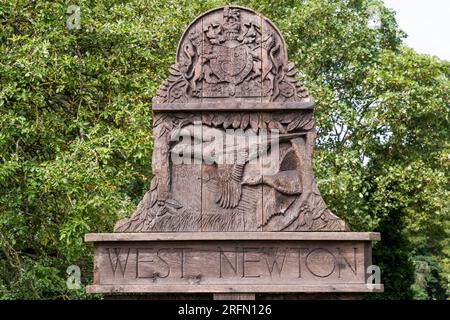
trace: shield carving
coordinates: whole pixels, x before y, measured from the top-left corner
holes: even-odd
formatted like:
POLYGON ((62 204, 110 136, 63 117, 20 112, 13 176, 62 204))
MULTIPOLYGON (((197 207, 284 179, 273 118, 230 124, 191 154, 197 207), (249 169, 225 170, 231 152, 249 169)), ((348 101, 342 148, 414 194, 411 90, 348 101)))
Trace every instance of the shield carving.
POLYGON ((238 84, 243 81, 252 69, 253 63, 253 59, 249 52, 249 49, 244 44, 233 48, 222 46, 214 46, 213 50, 214 56, 210 61, 211 69, 214 73, 222 81, 238 84))

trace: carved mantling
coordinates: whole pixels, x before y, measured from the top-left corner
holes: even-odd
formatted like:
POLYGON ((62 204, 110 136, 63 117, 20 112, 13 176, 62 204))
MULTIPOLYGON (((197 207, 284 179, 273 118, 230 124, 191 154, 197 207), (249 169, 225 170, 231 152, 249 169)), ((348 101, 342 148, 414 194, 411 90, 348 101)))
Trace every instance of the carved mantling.
MULTIPOLYGON (((316 135, 312 109, 303 107, 312 101, 302 83, 296 79, 297 72, 292 63, 288 63, 285 43, 277 28, 266 18, 249 9, 238 7, 226 7, 212 10, 200 16, 187 28, 179 43, 176 62, 171 68, 169 77, 159 90, 153 101, 154 105, 170 105, 171 112, 155 112, 153 121, 154 145, 152 163, 153 177, 150 188, 141 201, 132 217, 118 222, 114 232, 204 231, 347 231, 346 223, 328 209, 317 188, 312 169, 312 158, 316 135), (171 153, 184 146, 173 140, 173 135, 181 129, 191 130, 194 125, 202 123, 202 137, 217 131, 224 132, 229 129, 260 135, 267 130, 279 131, 280 145, 278 154, 269 150, 264 157, 267 162, 278 163, 274 175, 255 174, 258 169, 247 160, 241 164, 227 164, 198 162, 193 164, 173 164, 171 153), (244 108, 226 111, 215 111, 213 106, 236 100, 241 103, 266 103, 297 103, 299 110, 269 110, 244 108), (196 110, 184 111, 183 107, 194 102, 196 110)), ((248 156, 249 150, 238 150, 244 154, 248 156)), ((207 142, 201 141, 202 146, 207 142)))
POLYGON ((175 65, 171 66, 168 79, 161 85, 153 102, 154 104, 171 103, 183 103, 203 101, 217 101, 221 99, 241 99, 247 101, 260 101, 264 102, 277 101, 307 101, 309 97, 308 93, 302 82, 297 80, 297 71, 293 63, 288 63, 285 43, 277 28, 266 18, 246 8, 234 7, 226 7, 208 12, 196 19, 188 28, 183 35, 179 44, 175 65))

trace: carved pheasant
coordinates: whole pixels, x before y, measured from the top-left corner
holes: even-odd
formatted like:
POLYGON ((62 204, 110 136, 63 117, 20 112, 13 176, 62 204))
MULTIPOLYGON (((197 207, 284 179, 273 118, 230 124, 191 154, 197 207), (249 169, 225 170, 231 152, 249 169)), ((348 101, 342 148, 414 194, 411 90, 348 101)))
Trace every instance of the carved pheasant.
POLYGON ((215 201, 223 208, 235 208, 239 203, 242 192, 242 179, 246 163, 266 153, 274 143, 274 140, 278 139, 278 143, 282 142, 305 135, 305 133, 291 133, 289 134, 281 134, 274 137, 270 137, 261 143, 261 142, 256 141, 252 144, 251 142, 242 146, 236 145, 233 146, 231 151, 227 147, 227 152, 234 152, 241 157, 237 157, 236 163, 231 166, 226 167, 219 177, 218 193, 215 201), (250 150, 257 151, 252 153, 250 150))
MULTIPOLYGON (((173 147, 171 152, 179 157, 181 155, 184 157, 189 156, 211 164, 215 163, 220 166, 218 177, 218 192, 215 201, 223 208, 235 208, 239 203, 242 194, 241 185, 243 175, 246 164, 250 161, 258 158, 267 152, 276 141, 279 143, 305 135, 305 133, 295 133, 270 135, 265 139, 255 136, 256 139, 248 139, 243 143, 239 143, 237 138, 234 134, 225 133, 221 130, 214 128, 203 126, 202 131, 196 132, 192 126, 183 127, 184 133, 177 133, 181 136, 188 136, 194 139, 194 143, 197 147, 193 146, 190 142, 186 143, 184 139, 173 147), (232 164, 225 164, 225 157, 229 155, 233 155, 235 158, 232 164), (223 145, 223 141, 234 141, 231 145, 223 145), (201 147, 197 144, 200 143, 201 147)), ((179 139, 172 139, 173 142, 179 139)))

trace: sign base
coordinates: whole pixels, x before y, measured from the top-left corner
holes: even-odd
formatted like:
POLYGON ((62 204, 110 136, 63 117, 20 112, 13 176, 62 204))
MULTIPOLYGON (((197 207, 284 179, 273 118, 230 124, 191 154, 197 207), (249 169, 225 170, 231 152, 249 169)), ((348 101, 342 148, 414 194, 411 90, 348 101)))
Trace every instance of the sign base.
POLYGON ((121 293, 207 293, 219 294, 232 293, 238 294, 275 293, 353 293, 383 292, 383 285, 367 284, 367 268, 372 264, 371 251, 372 241, 381 239, 379 233, 341 232, 180 232, 175 233, 114 233, 86 234, 85 241, 94 243, 94 284, 87 287, 87 292, 108 294, 121 293))

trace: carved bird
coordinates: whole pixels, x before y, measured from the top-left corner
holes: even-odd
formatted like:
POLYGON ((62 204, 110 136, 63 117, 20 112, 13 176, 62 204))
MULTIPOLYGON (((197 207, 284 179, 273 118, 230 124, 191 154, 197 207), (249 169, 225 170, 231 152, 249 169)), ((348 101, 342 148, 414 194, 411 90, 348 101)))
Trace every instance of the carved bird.
POLYGON ((190 143, 183 143, 185 139, 172 148, 172 153, 185 157, 195 158, 210 164, 216 164, 222 167, 217 176, 218 184, 218 191, 215 201, 223 208, 235 208, 239 203, 242 193, 242 188, 241 183, 245 167, 248 162, 257 158, 265 154, 275 143, 279 143, 305 135, 305 133, 295 133, 270 135, 262 139, 257 136, 253 139, 244 140, 243 143, 239 143, 238 135, 231 134, 218 129, 203 126, 203 130, 198 132, 192 128, 186 128, 185 135, 190 135, 194 140, 194 146, 190 143), (225 161, 225 157, 231 155, 235 158, 228 166, 225 161), (234 143, 226 145, 222 142, 227 142, 231 141, 234 143))
MULTIPOLYGON (((239 203, 242 192, 242 179, 246 163, 261 156, 267 152, 273 144, 278 138, 278 143, 284 142, 297 137, 305 135, 305 133, 291 133, 289 134, 282 134, 267 138, 261 142, 255 141, 252 145, 251 141, 248 146, 243 146, 235 145, 231 148, 235 150, 236 154, 242 155, 238 159, 235 164, 225 170, 219 177, 218 193, 215 201, 223 208, 235 208, 239 203), (251 150, 257 151, 252 153, 251 150)), ((266 181, 261 181, 261 183, 267 183, 271 181, 270 178, 266 181)))

